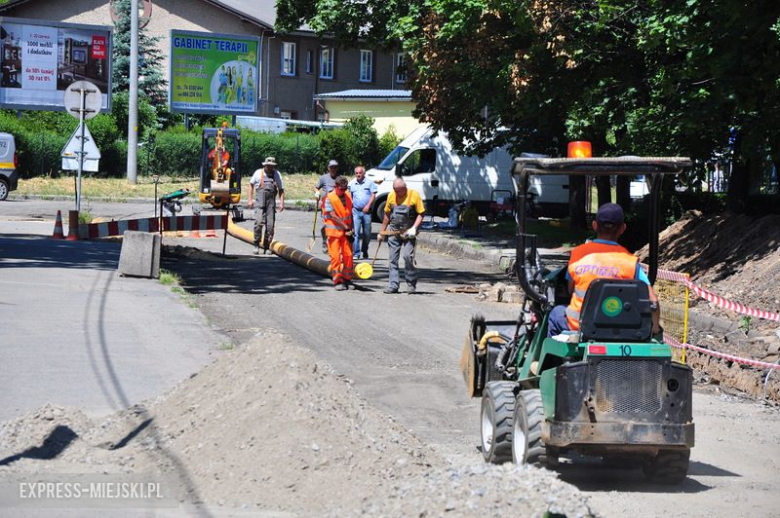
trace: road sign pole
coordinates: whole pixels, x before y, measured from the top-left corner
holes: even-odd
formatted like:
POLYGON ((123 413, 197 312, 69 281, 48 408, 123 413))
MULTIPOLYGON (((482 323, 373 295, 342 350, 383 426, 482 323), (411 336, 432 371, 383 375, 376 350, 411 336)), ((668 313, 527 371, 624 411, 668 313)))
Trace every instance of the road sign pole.
POLYGON ((80 211, 82 195, 82 177, 85 170, 96 171, 100 154, 86 125, 86 121, 94 117, 100 112, 102 105, 102 94, 97 86, 87 81, 76 81, 68 86, 64 94, 64 104, 68 112, 78 120, 79 124, 61 153, 63 159, 62 170, 77 170, 77 175, 74 179, 76 195, 75 211, 80 211), (89 162, 86 161, 89 154, 89 162), (72 161, 75 156, 76 162, 72 161))
POLYGON ((86 95, 86 89, 80 89, 81 97, 79 114, 80 140, 80 148, 78 166, 78 180, 76 204, 76 210, 80 212, 80 205, 82 194, 82 177, 84 162, 85 127, 86 95))
POLYGON ((127 179, 130 184, 137 184, 137 167, 138 121, 137 117, 138 101, 138 43, 139 23, 138 0, 130 0, 131 33, 130 57, 129 74, 129 92, 128 137, 127 172, 127 179))

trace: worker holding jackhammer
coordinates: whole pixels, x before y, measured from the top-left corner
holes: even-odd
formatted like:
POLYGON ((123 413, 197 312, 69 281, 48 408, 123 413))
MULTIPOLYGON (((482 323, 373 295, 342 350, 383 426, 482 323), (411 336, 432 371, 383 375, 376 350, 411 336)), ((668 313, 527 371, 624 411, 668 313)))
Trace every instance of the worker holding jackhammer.
POLYGON ((608 203, 600 206, 592 226, 597 235, 595 239, 573 248, 566 273, 571 299, 569 306, 558 305, 550 312, 548 328, 548 337, 554 337, 566 331, 576 331, 580 329, 580 311, 588 288, 593 280, 600 278, 639 280, 648 284, 652 315, 652 332, 657 335, 660 331, 660 310, 657 296, 646 274, 639 263, 639 259, 617 242, 626 229, 623 209, 616 203, 608 203))
MULTIPOLYGON (((338 175, 338 169, 339 165, 336 160, 330 160, 327 167, 328 171, 320 177, 315 187, 315 196, 317 204, 317 208, 319 211, 324 203, 325 197, 335 189, 335 180, 338 175)), ((322 244, 322 253, 328 253, 326 234, 324 224, 321 228, 322 244)))
POLYGON ((393 191, 388 196, 384 211, 384 217, 379 236, 379 240, 387 239, 389 251, 389 284, 383 293, 390 294, 398 293, 400 284, 399 259, 403 256, 405 278, 407 286, 407 294, 415 294, 418 275, 415 260, 416 236, 423 219, 425 208, 418 191, 407 188, 403 179, 399 177, 394 180, 393 191))
POLYGON ((261 243, 266 251, 273 240, 275 224, 276 206, 276 197, 278 193, 280 199, 279 212, 284 211, 284 186, 280 173, 276 168, 277 164, 274 156, 268 156, 263 163, 263 168, 255 171, 250 180, 248 205, 250 209, 254 207, 255 200, 257 202, 256 219, 254 229, 254 254, 258 254, 261 243))
POLYGON ((331 261, 330 269, 336 291, 347 290, 352 284, 354 268, 353 262, 352 243, 354 232, 352 213, 352 199, 348 189, 348 180, 343 176, 338 176, 334 183, 334 189, 325 198, 323 205, 323 217, 324 223, 323 227, 327 238, 327 246, 331 261))

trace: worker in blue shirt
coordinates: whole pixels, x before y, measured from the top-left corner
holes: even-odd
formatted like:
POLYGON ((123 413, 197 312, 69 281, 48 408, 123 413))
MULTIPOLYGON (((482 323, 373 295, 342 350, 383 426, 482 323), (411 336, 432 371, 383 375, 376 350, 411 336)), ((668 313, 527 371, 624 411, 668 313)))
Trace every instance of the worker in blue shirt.
POLYGON ((353 207, 352 211, 354 227, 354 240, 353 244, 354 258, 360 258, 360 251, 362 251, 362 258, 366 260, 369 256, 368 252, 371 235, 371 211, 377 190, 376 184, 370 179, 365 177, 365 167, 359 165, 354 168, 355 178, 350 181, 348 188, 351 194, 353 202, 353 207))

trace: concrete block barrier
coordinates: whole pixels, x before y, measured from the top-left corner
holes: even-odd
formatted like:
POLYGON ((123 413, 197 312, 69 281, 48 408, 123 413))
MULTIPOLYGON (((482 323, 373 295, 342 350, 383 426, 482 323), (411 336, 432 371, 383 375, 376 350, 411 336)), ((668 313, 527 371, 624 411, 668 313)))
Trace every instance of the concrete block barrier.
POLYGON ((126 231, 123 239, 118 270, 121 276, 126 276, 152 278, 157 279, 160 275, 160 261, 161 239, 160 235, 139 231, 126 231))

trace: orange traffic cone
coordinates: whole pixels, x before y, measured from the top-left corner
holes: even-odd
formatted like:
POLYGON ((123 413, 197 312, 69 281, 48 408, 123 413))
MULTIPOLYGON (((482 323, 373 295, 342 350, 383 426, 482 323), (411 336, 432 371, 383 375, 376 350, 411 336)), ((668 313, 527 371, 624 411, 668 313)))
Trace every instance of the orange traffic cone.
POLYGON ((207 238, 214 238, 218 237, 214 229, 207 229, 205 236, 207 238))
POLYGON ((65 238, 63 230, 63 226, 62 221, 61 212, 59 209, 56 216, 55 224, 52 236, 52 239, 63 239, 65 238))
POLYGON ((69 241, 79 240, 79 212, 76 210, 69 210, 69 231, 66 239, 69 241))
POLYGON ((200 231, 199 233, 199 229, 192 229, 190 233, 190 238, 201 238, 200 231))

